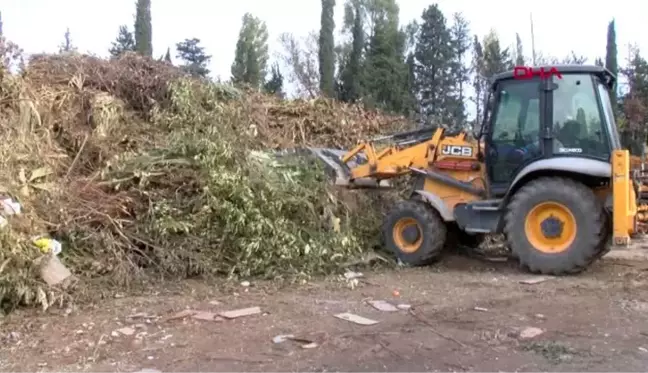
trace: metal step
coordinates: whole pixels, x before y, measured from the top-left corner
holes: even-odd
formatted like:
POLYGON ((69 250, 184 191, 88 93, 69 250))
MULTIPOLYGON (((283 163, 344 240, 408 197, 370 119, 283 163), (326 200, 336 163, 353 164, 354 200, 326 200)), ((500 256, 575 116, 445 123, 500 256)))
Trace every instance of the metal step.
POLYGON ((487 200, 477 201, 471 202, 467 204, 470 208, 474 210, 485 211, 496 211, 500 209, 501 199, 493 199, 491 200, 487 200))

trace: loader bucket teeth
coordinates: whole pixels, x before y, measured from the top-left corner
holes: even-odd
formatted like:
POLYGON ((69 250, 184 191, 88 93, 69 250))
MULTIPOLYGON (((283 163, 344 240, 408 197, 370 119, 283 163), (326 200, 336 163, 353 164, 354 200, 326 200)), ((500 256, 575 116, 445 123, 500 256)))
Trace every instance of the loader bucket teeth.
POLYGON ((370 188, 389 187, 389 183, 384 182, 380 182, 372 178, 368 178, 351 180, 351 175, 350 168, 365 164, 368 160, 362 155, 357 155, 347 163, 342 162, 342 158, 347 152, 347 150, 324 148, 316 148, 312 147, 307 149, 315 156, 322 161, 328 171, 334 180, 334 184, 338 186, 342 186, 350 188, 370 188))
POLYGON ((342 155, 343 155, 347 152, 343 150, 320 148, 309 148, 312 154, 322 161, 327 170, 334 179, 336 185, 347 186, 349 185, 350 175, 350 170, 348 165, 344 164, 341 160, 342 155))

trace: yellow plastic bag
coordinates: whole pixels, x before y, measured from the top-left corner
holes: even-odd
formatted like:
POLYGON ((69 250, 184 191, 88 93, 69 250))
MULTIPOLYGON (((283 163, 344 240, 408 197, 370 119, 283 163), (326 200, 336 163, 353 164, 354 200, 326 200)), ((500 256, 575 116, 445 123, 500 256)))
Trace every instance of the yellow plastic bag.
POLYGON ((50 253, 54 255, 58 255, 62 251, 62 247, 61 243, 53 239, 49 238, 42 237, 34 240, 33 242, 35 246, 39 248, 41 252, 45 254, 50 253))

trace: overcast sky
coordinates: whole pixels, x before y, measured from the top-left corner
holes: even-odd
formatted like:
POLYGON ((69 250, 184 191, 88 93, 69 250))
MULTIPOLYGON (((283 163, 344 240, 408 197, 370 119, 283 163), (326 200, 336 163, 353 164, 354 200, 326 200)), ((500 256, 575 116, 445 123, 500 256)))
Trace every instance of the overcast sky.
MULTIPOLYGON (((648 54, 648 34, 644 28, 648 19, 648 2, 640 0, 617 0, 612 4, 580 0, 513 1, 509 0, 441 0, 437 2, 448 17, 454 12, 462 12, 471 24, 471 32, 483 36, 492 28, 498 33, 504 45, 512 45, 518 31, 526 47, 525 54, 530 55, 531 44, 529 14, 533 12, 536 43, 536 50, 562 58, 572 52, 589 57, 592 63, 596 57, 604 57, 607 25, 612 18, 616 19, 620 63, 624 63, 627 57, 629 43, 635 43, 648 54)), ((278 50, 277 39, 282 32, 289 32, 305 36, 310 31, 319 29, 321 1, 317 0, 152 0, 153 40, 155 56, 163 55, 168 47, 173 47, 177 41, 193 37, 199 38, 212 58, 210 69, 213 76, 228 79, 236 42, 243 14, 249 12, 266 21, 270 34, 271 52, 278 50)), ((20 45, 27 53, 54 52, 62 41, 66 28, 70 28, 73 42, 80 50, 105 55, 116 35, 120 24, 133 25, 136 0, 1 0, 0 5, 5 35, 20 45)), ((424 8, 435 2, 427 0, 399 0, 401 24, 420 17, 424 8)), ((337 0, 336 14, 337 24, 341 23, 343 11, 343 0, 337 0)))

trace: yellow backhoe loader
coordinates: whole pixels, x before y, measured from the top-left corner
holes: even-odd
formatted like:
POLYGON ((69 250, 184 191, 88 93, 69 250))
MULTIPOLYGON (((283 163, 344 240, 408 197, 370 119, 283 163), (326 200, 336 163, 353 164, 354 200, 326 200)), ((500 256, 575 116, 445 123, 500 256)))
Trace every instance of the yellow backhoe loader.
POLYGON ((629 152, 621 147, 608 91, 614 84, 616 77, 602 66, 557 66, 559 76, 517 79, 511 71, 494 76, 479 134, 453 133, 442 128, 427 128, 363 142, 348 152, 323 149, 311 149, 336 172, 337 184, 353 188, 382 186, 393 178, 411 175, 413 179, 411 198, 398 203, 385 218, 383 229, 384 243, 403 263, 420 266, 438 257, 451 238, 458 238, 461 242, 475 244, 488 234, 504 233, 512 253, 531 272, 559 275, 580 272, 606 253, 612 245, 627 245, 639 225, 637 199, 640 186, 631 173, 629 152), (381 141, 391 141, 387 147, 378 148, 381 141))

